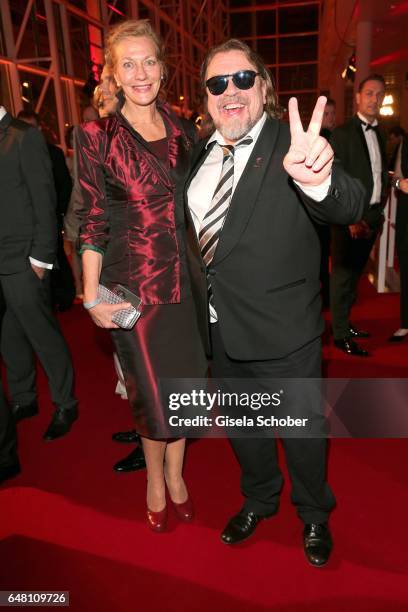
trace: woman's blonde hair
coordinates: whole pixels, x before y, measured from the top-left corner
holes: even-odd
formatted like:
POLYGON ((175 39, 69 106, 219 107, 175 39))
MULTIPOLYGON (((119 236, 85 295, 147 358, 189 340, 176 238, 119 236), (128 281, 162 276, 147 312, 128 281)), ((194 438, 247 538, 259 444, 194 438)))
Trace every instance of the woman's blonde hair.
POLYGON ((151 39, 156 49, 156 56, 162 67, 163 78, 167 77, 167 69, 164 60, 164 44, 162 40, 152 27, 149 20, 128 20, 120 23, 112 27, 109 31, 105 41, 105 61, 111 71, 114 72, 116 63, 115 48, 122 40, 135 37, 146 37, 151 39))

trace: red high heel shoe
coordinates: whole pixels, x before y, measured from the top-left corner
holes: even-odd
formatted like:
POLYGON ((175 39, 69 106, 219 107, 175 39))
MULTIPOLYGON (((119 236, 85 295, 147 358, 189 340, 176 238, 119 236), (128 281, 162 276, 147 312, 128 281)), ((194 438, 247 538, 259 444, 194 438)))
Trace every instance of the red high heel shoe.
POLYGON ((188 497, 186 501, 182 503, 177 503, 172 501, 177 517, 181 520, 185 522, 190 522, 194 517, 194 508, 190 497, 188 497))
POLYGON ((165 506, 163 510, 158 512, 151 511, 148 507, 146 516, 149 528, 153 531, 161 533, 166 531, 167 525, 167 506, 165 506))

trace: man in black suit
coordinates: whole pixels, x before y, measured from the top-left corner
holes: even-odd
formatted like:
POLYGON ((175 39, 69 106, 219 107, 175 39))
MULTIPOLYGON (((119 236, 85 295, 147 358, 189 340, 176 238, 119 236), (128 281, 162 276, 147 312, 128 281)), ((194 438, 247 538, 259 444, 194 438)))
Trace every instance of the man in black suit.
MULTIPOLYGON (((319 98, 308 131, 304 132, 294 98, 289 103, 291 127, 277 120, 277 102, 271 79, 261 59, 243 42, 231 40, 209 51, 202 70, 202 79, 206 86, 208 110, 216 129, 210 137, 198 145, 196 160, 187 186, 188 208, 188 244, 202 263, 190 269, 202 319, 209 311, 213 377, 224 379, 320 378, 322 321, 319 280, 319 239, 312 221, 354 223, 361 216, 363 191, 360 185, 332 163, 333 153, 327 141, 319 136, 326 98, 319 98), (206 272, 209 280, 209 310, 204 287, 206 272), (224 163, 230 164, 229 154, 234 157, 231 171, 224 175, 224 163), (225 203, 230 205, 223 219, 219 220, 225 203), (224 191, 233 173, 232 188, 224 191), (218 232, 211 231, 218 224, 218 232)), ((292 485, 292 499, 304 524, 304 547, 308 560, 314 565, 322 565, 329 559, 332 539, 326 521, 336 501, 325 479, 326 440, 283 438, 292 485)), ((250 537, 261 519, 277 512, 283 479, 278 465, 274 439, 230 438, 242 469, 241 488, 246 499, 242 510, 230 520, 221 536, 224 543, 233 544, 250 537)))
POLYGON ((353 339, 368 337, 369 333, 358 329, 350 322, 351 309, 357 298, 357 289, 359 280, 367 262, 374 243, 382 227, 383 221, 383 205, 386 193, 387 181, 387 169, 385 139, 378 126, 378 118, 385 92, 385 84, 382 76, 373 74, 360 83, 357 95, 357 114, 350 120, 334 130, 330 141, 336 156, 350 175, 360 180, 366 189, 366 194, 363 218, 358 224, 344 225, 337 224, 332 227, 332 262, 330 298, 333 331, 335 346, 349 355, 367 357, 369 353, 353 339))
POLYGON ((326 104, 323 117, 322 126, 320 133, 320 135, 327 139, 329 142, 332 132, 336 126, 336 103, 334 99, 328 97, 326 104))
MULTIPOLYGON (((16 426, 5 397, 0 373, 0 484, 8 479, 17 475, 20 471, 20 465, 17 452, 17 441, 16 426)), ((5 310, 5 304, 2 290, 0 284, 0 336, 1 334, 1 324, 5 310)))
POLYGON ((56 257, 57 237, 56 201, 50 159, 44 139, 38 130, 14 118, 0 105, 0 282, 7 305, 2 327, 1 350, 6 365, 8 384, 12 402, 12 412, 16 420, 35 415, 38 411, 35 384, 35 370, 34 351, 38 357, 47 375, 56 409, 50 424, 44 435, 45 440, 52 440, 67 433, 77 416, 77 403, 73 393, 73 369, 68 349, 57 322, 51 311, 49 273, 52 268, 56 257))
POLYGON ((40 124, 39 116, 35 112, 29 111, 20 111, 17 117, 27 123, 40 130, 44 136, 51 162, 57 201, 56 207, 58 232, 57 251, 57 265, 54 266, 51 272, 51 294, 53 306, 62 311, 68 310, 73 304, 75 296, 75 288, 73 276, 70 265, 64 250, 63 237, 62 233, 65 213, 66 214, 72 191, 72 179, 66 163, 64 154, 61 148, 50 141, 52 137, 51 131, 40 124))

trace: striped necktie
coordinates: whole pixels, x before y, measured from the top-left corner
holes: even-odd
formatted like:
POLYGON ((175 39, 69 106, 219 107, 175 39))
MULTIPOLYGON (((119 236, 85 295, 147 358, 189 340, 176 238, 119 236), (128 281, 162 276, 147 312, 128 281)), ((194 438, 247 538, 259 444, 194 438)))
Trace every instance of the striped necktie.
MULTIPOLYGON (((208 269, 213 259, 219 239, 228 211, 232 195, 234 180, 234 152, 236 148, 251 144, 253 141, 252 137, 247 137, 234 147, 230 145, 220 145, 223 152, 223 158, 221 174, 212 198, 211 204, 202 222, 201 228, 199 232, 199 243, 203 259, 208 271, 208 269)), ((210 283, 207 273, 209 301, 213 306, 213 297, 210 283)))

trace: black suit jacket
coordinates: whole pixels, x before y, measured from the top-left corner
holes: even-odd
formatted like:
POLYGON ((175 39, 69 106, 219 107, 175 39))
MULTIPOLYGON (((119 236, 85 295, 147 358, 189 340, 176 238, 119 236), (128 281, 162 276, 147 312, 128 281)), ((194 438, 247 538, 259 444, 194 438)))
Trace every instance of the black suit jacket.
MULTIPOLYGON (((17 448, 17 435, 15 423, 6 400, 4 393, 0 370, 0 468, 7 467, 15 463, 18 463, 17 448)), ((0 285, 0 334, 1 332, 3 315, 6 309, 6 305, 1 284, 0 285)))
POLYGON ((52 169, 57 200, 57 216, 60 229, 62 229, 63 218, 67 211, 72 191, 72 179, 68 168, 66 162, 64 154, 61 148, 53 144, 47 143, 48 152, 51 160, 52 169))
MULTIPOLYGON (((408 136, 405 136, 402 144, 401 155, 401 166, 402 174, 404 178, 408 178, 408 136)), ((401 194, 408 198, 408 194, 401 194)))
MULTIPOLYGON (((367 144, 361 125, 360 119, 356 115, 347 122, 334 130, 330 139, 330 143, 335 153, 336 158, 340 160, 343 167, 349 175, 358 179, 362 182, 366 190, 363 219, 368 210, 373 189, 373 176, 367 144)), ((380 128, 376 132, 378 139, 382 160, 382 198, 386 195, 388 179, 385 138, 380 128)))
MULTIPOLYGON (((320 245, 314 222, 349 224, 360 220, 363 208, 364 192, 360 182, 347 176, 337 163, 334 168, 330 193, 322 202, 315 202, 299 191, 283 168, 283 159, 290 146, 289 126, 277 120, 267 119, 232 198, 231 204, 209 273, 223 341, 229 356, 239 360, 264 360, 284 357, 316 338, 323 332, 321 312, 319 271, 320 259, 320 245)), ((187 209, 187 231, 189 248, 195 253, 197 263, 192 269, 193 286, 199 305, 201 320, 208 322, 205 267, 200 257, 198 244, 191 216, 187 209)), ((208 153, 203 140, 196 149, 196 162, 186 188, 199 169, 208 153)))
POLYGON ((56 256, 57 233, 56 216, 56 197, 50 159, 46 144, 40 132, 35 128, 6 114, 0 122, 0 274, 7 274, 19 272, 27 268, 29 256, 46 263, 53 263, 56 256))
MULTIPOLYGON (((400 262, 403 257, 406 261, 408 248, 408 195, 399 190, 396 191, 398 201, 396 217, 396 237, 397 249, 399 254, 400 262)), ((401 168, 403 178, 408 178, 408 137, 406 136, 403 141, 401 152, 401 168)))

